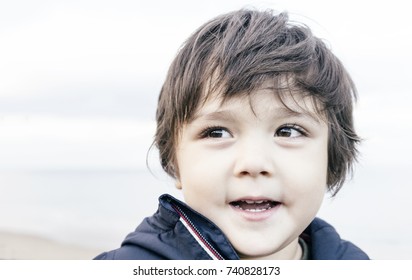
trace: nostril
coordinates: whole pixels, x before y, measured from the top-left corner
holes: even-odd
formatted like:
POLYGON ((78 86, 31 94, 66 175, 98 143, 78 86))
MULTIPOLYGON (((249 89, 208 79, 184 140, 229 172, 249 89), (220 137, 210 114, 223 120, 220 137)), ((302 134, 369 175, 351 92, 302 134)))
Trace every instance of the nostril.
POLYGON ((246 176, 249 175, 249 172, 245 171, 244 171, 240 172, 241 177, 242 176, 246 176))
POLYGON ((233 169, 235 176, 248 177, 248 176, 255 177, 259 176, 270 177, 274 173, 275 169, 274 163, 272 159, 271 159, 269 155, 265 156, 260 156, 244 152, 246 153, 239 153, 239 157, 236 160, 233 169))
POLYGON ((252 177, 259 175, 266 176, 270 176, 270 173, 268 171, 254 172, 247 171, 243 171, 238 174, 241 176, 254 176, 252 177))
POLYGON ((265 171, 261 171, 260 173, 262 174, 260 175, 267 176, 269 175, 269 172, 265 171))

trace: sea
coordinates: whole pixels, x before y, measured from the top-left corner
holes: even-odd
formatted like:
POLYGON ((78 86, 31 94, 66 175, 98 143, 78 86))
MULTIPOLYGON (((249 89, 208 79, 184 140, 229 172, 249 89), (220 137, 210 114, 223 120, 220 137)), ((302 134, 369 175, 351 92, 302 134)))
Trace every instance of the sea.
MULTIPOLYGON (((117 248, 128 233, 134 230, 144 217, 156 212, 159 194, 169 193, 182 200, 181 194, 174 186, 173 181, 160 171, 146 170, 81 169, 79 170, 0 170, 0 231, 35 235, 63 243, 99 249, 103 251, 117 248)), ((318 216, 335 226, 342 238, 349 240, 363 249, 374 259, 409 259, 412 252, 412 217, 410 170, 390 170, 379 167, 359 167, 351 181, 347 183, 335 197, 326 194, 323 205, 318 216)))

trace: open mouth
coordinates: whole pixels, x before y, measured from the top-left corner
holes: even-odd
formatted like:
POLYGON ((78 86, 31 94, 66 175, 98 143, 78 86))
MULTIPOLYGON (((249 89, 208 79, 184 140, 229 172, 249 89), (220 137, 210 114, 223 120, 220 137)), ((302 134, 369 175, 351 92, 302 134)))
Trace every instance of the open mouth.
POLYGON ((236 201, 230 202, 230 205, 241 210, 251 212, 261 212, 269 210, 275 207, 281 203, 279 202, 278 202, 270 200, 240 200, 236 201))

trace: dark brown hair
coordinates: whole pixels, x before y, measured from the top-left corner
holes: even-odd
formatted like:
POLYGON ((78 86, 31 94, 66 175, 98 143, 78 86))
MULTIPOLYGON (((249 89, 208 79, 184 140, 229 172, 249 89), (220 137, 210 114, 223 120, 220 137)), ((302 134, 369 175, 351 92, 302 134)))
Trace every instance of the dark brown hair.
POLYGON ((327 185, 333 196, 340 189, 348 173, 350 173, 357 154, 356 144, 360 141, 354 130, 352 112, 353 101, 356 97, 356 90, 352 80, 340 61, 319 38, 315 37, 306 25, 290 22, 287 13, 275 14, 271 11, 240 10, 219 16, 200 27, 183 45, 171 65, 160 94, 156 116, 157 124, 155 143, 159 151, 162 168, 173 177, 179 176, 175 163, 175 150, 180 129, 192 118, 196 110, 210 93, 218 91, 224 100, 239 94, 247 95, 258 89, 265 81, 272 81, 279 97, 297 92, 310 96, 317 106, 319 114, 324 116, 329 126, 328 159, 328 170, 327 185))

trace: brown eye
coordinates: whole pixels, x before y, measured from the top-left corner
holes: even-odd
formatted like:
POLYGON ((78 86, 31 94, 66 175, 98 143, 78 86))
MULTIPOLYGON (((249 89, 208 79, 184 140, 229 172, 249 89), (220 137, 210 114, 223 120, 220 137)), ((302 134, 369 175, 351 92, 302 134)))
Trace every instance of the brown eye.
POLYGON ((285 137, 292 138, 299 137, 305 135, 301 129, 295 125, 291 125, 293 126, 284 126, 280 128, 275 132, 275 136, 278 137, 285 137))
POLYGON ((201 133, 201 137, 204 138, 228 138, 232 137, 232 136, 229 131, 224 128, 218 127, 210 127, 212 128, 208 128, 201 133))

